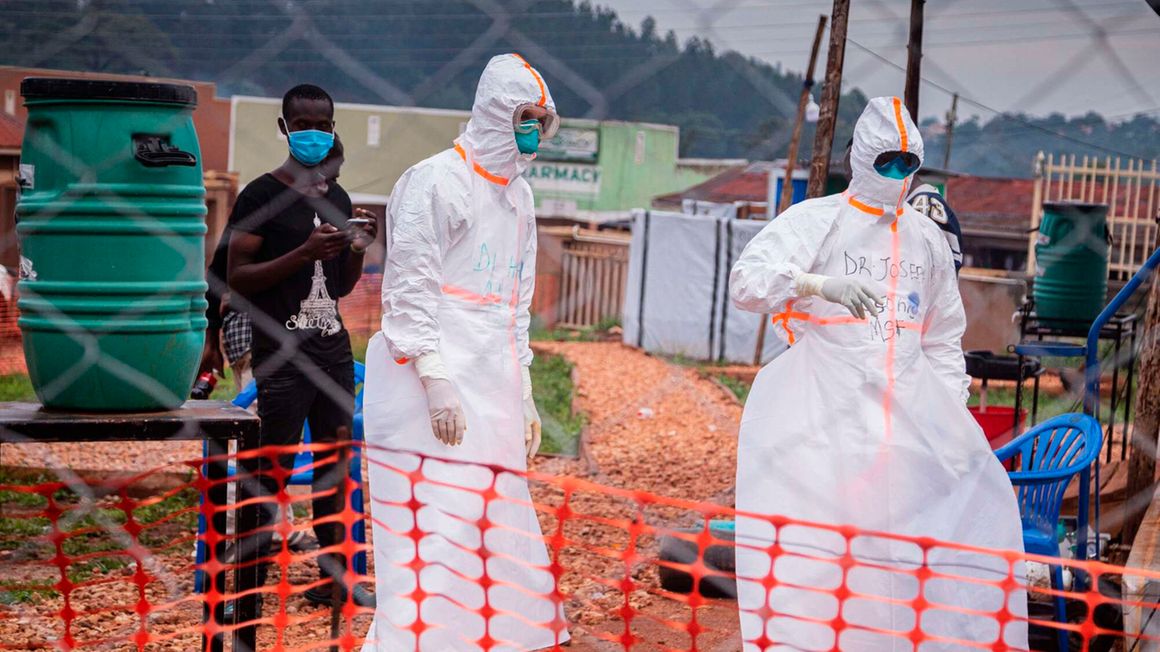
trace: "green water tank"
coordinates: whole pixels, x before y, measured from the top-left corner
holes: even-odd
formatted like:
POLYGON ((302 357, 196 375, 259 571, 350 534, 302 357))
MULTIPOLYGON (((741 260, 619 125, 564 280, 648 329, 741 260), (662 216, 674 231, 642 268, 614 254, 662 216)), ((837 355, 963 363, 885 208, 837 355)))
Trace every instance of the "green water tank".
POLYGON ((1107 302, 1109 240, 1107 225, 1108 205, 1076 202, 1045 202, 1035 248, 1036 272, 1033 289, 1036 313, 1042 324, 1051 327, 1086 332, 1107 302))
POLYGON ((47 408, 92 411, 130 411, 167 409, 181 405, 192 386, 206 329, 204 292, 205 193, 197 138, 192 119, 197 91, 185 85, 66 79, 28 78, 20 86, 29 113, 21 158, 21 197, 16 210, 23 255, 31 261, 33 275, 19 283, 20 324, 28 370, 37 395, 47 408))

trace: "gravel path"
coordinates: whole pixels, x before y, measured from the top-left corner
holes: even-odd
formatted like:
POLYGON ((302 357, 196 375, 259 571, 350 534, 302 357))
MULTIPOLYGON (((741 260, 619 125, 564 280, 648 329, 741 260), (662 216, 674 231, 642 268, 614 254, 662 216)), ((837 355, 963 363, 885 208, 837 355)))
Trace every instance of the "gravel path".
POLYGON ((0 466, 17 466, 48 469, 62 468, 79 471, 114 472, 136 473, 149 471, 168 464, 201 458, 203 447, 199 441, 149 441, 151 442, 67 443, 46 444, 38 443, 0 445, 0 466))
MULTIPOLYGON (((737 432, 742 408, 728 391, 694 369, 678 366, 617 343, 552 343, 536 343, 537 354, 562 354, 577 369, 576 408, 588 416, 582 460, 541 459, 534 470, 554 475, 579 477, 605 486, 647 492, 666 497, 732 506, 737 432)), ((619 645, 593 642, 592 632, 617 635, 623 632, 622 610, 626 600, 617 582, 632 581, 627 601, 635 613, 630 632, 645 645, 641 649, 694 649, 689 637, 678 629, 693 615, 687 605, 661 597, 657 567, 658 541, 651 529, 634 540, 629 533, 633 521, 657 528, 689 527, 703 522, 704 514, 672 507, 652 505, 596 492, 573 494, 569 505, 577 516, 563 528, 571 544, 562 551, 561 560, 567 571, 560 586, 571 598, 565 609, 577 635, 575 650, 621 649, 619 645), (606 525, 606 520, 619 521, 615 526, 606 525)), ((696 650, 740 650, 736 632, 736 605, 731 602, 711 602, 698 610, 698 621, 705 629, 696 642, 696 650)), ((557 489, 532 484, 535 501, 542 506, 558 506, 563 498, 557 489)), ((541 519, 546 535, 555 531, 555 519, 545 514, 541 519)))
POLYGON ((589 453, 597 468, 594 481, 614 486, 647 491, 670 497, 732 505, 731 489, 734 483, 737 434, 742 410, 731 394, 690 367, 681 367, 617 343, 537 343, 537 350, 562 355, 576 366, 580 378, 576 407, 588 415, 587 443, 589 453))

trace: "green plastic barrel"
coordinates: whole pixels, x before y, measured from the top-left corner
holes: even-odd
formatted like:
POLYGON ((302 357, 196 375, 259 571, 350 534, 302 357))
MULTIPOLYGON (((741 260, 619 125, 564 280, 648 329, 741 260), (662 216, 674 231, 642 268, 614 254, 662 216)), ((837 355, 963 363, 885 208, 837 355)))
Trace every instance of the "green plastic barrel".
POLYGON ((1045 202, 1035 250, 1037 268, 1033 291, 1037 316, 1045 326, 1086 332, 1107 302, 1108 256, 1107 205, 1075 202, 1045 202))
POLYGON ((23 255, 31 261, 34 276, 21 281, 19 306, 25 356, 32 383, 44 407, 83 411, 129 411, 169 409, 182 404, 193 383, 206 329, 204 256, 205 196, 198 141, 191 117, 197 96, 193 87, 168 84, 29 78, 21 86, 29 113, 21 158, 22 193, 16 211, 23 255))

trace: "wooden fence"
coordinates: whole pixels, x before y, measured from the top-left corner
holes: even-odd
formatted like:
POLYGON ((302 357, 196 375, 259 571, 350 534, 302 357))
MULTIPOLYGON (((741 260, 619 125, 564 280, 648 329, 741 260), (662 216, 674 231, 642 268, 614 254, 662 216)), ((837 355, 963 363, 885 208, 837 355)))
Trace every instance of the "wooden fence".
POLYGON ((1157 245, 1157 220, 1160 216, 1160 175, 1156 161, 1103 157, 1067 155, 1044 155, 1041 151, 1036 158, 1036 177, 1033 197, 1031 231, 1028 247, 1028 271, 1034 274, 1036 233, 1043 211, 1042 202, 1070 200, 1108 204, 1108 224, 1112 237, 1109 270, 1111 280, 1126 280, 1132 276, 1157 245))
POLYGON ((563 244, 561 283, 557 308, 558 326, 565 328, 587 328, 611 321, 621 321, 628 270, 629 239, 628 235, 587 233, 576 231, 563 244))

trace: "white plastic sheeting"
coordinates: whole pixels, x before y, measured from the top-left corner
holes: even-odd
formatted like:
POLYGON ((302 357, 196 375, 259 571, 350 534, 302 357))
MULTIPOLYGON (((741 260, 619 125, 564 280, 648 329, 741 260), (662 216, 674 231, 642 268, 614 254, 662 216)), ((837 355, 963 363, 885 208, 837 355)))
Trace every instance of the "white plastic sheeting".
MULTIPOLYGON (((652 353, 682 356, 698 360, 752 364, 762 316, 737 310, 729 305, 727 286, 729 271, 745 246, 768 222, 656 211, 634 211, 628 277, 623 315, 624 342, 652 353)), ((762 361, 767 363, 787 347, 772 328, 768 327, 762 361)))
MULTIPOLYGON (((758 331, 762 320, 768 317, 737 309, 729 299, 727 287, 729 272, 747 244, 769 222, 750 220, 731 220, 725 222, 727 250, 722 263, 723 267, 720 300, 722 316, 717 360, 748 364, 753 363, 758 331)), ((767 363, 789 347, 777 332, 768 322, 761 363, 767 363)))

